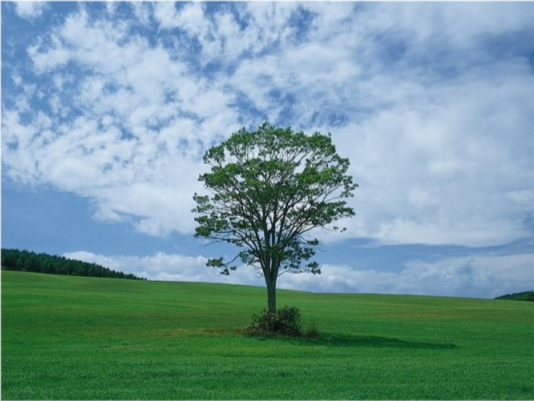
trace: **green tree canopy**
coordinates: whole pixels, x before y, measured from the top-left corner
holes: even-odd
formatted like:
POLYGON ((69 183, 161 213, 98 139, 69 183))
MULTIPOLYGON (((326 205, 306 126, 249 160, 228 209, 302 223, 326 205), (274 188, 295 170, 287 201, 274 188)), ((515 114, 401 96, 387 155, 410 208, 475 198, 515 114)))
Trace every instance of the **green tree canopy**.
MULTIPOLYGON (((264 123, 255 131, 249 132, 243 128, 221 144, 208 149, 203 160, 212 169, 198 178, 212 194, 208 195, 193 195, 197 205, 193 212, 200 214, 195 219, 198 224, 195 236, 236 245, 242 249, 233 260, 226 261, 221 258, 210 259, 207 265, 223 269, 222 274, 228 274, 237 267, 236 260, 260 269, 265 279, 268 296, 268 310, 276 312, 276 281, 280 274, 287 272, 320 274, 318 263, 311 260, 320 241, 305 234, 317 227, 327 227, 337 220, 355 215, 353 209, 347 206, 345 199, 352 196, 352 192, 357 186, 348 174, 349 160, 338 155, 330 136, 317 133, 309 136, 301 132, 293 132, 291 128, 283 129, 264 123)), ((337 227, 330 227, 334 230, 345 230, 337 227)))

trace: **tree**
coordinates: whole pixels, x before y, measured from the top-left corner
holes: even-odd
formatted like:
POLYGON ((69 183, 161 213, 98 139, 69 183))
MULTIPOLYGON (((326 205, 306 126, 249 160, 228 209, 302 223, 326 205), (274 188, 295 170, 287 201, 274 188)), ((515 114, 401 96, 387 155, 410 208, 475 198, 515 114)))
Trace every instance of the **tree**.
POLYGON ((305 234, 318 227, 346 230, 328 226, 335 221, 355 215, 353 209, 348 207, 344 199, 353 196, 352 192, 357 186, 347 174, 349 160, 338 156, 330 136, 318 133, 308 136, 301 132, 293 132, 291 128, 283 129, 264 123, 256 131, 248 132, 244 127, 218 146, 213 146, 204 155, 203 162, 211 167, 210 172, 200 175, 199 180, 205 184, 211 195, 194 194, 196 206, 192 211, 200 215, 194 218, 197 223, 195 237, 233 244, 243 249, 231 261, 225 261, 221 258, 209 259, 207 265, 222 269, 221 273, 226 275, 236 268, 235 261, 239 259, 245 264, 256 267, 264 276, 267 289, 268 311, 276 313, 276 280, 284 272, 321 274, 318 263, 311 260, 320 241, 305 234))

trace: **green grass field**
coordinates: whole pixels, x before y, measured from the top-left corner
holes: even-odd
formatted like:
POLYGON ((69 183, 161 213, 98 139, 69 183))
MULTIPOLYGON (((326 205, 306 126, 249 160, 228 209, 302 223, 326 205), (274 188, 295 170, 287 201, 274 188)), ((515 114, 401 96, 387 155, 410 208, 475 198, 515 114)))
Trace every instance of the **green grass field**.
POLYGON ((278 291, 279 306, 288 305, 300 307, 305 322, 316 324, 322 334, 319 338, 305 339, 253 337, 242 334, 239 330, 249 324, 251 315, 265 306, 265 291, 261 288, 225 285, 137 281, 48 275, 2 271, 2 379, 2 399, 388 399, 534 399, 534 303, 526 302, 386 295, 318 294, 278 291))

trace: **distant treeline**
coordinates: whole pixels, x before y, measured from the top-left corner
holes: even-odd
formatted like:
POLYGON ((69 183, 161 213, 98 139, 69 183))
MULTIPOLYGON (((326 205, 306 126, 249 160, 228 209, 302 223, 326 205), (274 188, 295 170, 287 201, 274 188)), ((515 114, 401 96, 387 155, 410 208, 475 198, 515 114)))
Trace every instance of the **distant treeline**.
POLYGON ((42 253, 38 253, 23 250, 9 249, 1 248, 1 266, 2 270, 7 270, 33 272, 52 274, 99 277, 145 280, 134 275, 115 271, 96 264, 73 260, 60 256, 55 256, 42 253))
POLYGON ((504 295, 496 298, 494 299, 503 300, 512 300, 529 301, 534 302, 534 291, 525 291, 527 292, 523 292, 517 293, 504 295))

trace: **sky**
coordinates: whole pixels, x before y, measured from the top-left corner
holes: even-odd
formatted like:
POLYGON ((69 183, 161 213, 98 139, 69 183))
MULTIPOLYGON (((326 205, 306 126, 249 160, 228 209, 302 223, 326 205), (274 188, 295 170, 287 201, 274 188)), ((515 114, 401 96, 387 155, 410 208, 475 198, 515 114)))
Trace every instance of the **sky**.
POLYGON ((359 187, 349 202, 357 216, 342 223, 348 228, 342 235, 317 229, 321 245, 316 257, 323 274, 283 274, 277 287, 304 291, 427 295, 487 298, 534 288, 534 2, 409 2, 192 2, 1 2, 1 74, 2 106, 1 247, 44 252, 96 263, 153 280, 200 281, 264 286, 255 269, 243 267, 227 277, 204 265, 210 256, 234 256, 238 249, 221 245, 209 245, 194 237, 193 193, 206 193, 197 177, 207 170, 201 159, 205 151, 243 127, 253 130, 266 121, 296 131, 330 133, 339 154, 350 159, 350 173, 359 187))

